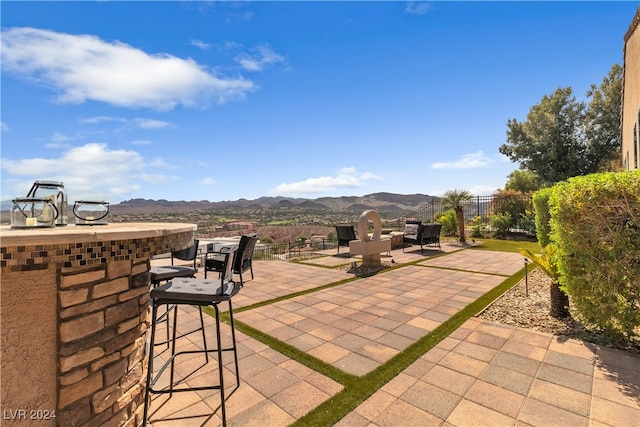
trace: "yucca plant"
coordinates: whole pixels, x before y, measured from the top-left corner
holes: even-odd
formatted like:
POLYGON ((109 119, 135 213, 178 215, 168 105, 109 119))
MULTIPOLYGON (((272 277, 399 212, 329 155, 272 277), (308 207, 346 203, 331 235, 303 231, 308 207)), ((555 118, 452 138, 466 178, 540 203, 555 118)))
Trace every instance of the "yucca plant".
POLYGON ((533 261, 552 279, 552 283, 550 287, 550 316, 557 318, 564 318, 570 315, 568 308, 569 306, 569 300, 567 294, 560 288, 560 276, 555 261, 552 259, 556 249, 553 244, 548 244, 543 250, 541 255, 535 254, 528 249, 521 249, 519 252, 533 261))

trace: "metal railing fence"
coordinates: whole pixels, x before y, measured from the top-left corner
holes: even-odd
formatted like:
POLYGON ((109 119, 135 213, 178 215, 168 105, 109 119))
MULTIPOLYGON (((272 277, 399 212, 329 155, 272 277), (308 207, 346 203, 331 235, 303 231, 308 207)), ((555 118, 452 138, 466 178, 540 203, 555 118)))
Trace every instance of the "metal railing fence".
MULTIPOLYGON (((535 234, 535 229, 532 210, 532 201, 530 195, 501 194, 490 196, 476 196, 462 204, 465 220, 465 232, 472 236, 480 230, 485 233, 494 234, 502 228, 506 231, 525 233, 531 235, 535 234)), ((280 243, 258 244, 254 250, 254 259, 265 260, 288 260, 315 256, 320 251, 337 248, 337 238, 317 238, 280 243)), ((456 230, 455 213, 450 209, 446 209, 441 200, 434 198, 431 202, 399 218, 389 221, 383 221, 383 227, 402 231, 407 221, 416 220, 424 223, 437 222, 452 222, 453 231, 443 227, 443 235, 454 235, 456 230)))
MULTIPOLYGON (((493 230, 497 227, 503 227, 507 231, 523 232, 528 234, 535 233, 533 222, 533 209, 531 195, 523 194, 499 194, 490 196, 475 196, 471 199, 462 203, 465 221, 465 230, 474 228, 484 228, 488 230, 493 230)), ((437 222, 449 222, 455 219, 455 214, 452 209, 448 209, 441 200, 434 198, 431 202, 394 221, 392 226, 401 231, 407 220, 417 220, 424 223, 437 222)), ((443 231, 447 233, 448 229, 443 231)))
POLYGON ((317 252, 329 249, 336 248, 338 240, 326 238, 313 238, 315 239, 299 240, 291 242, 259 244, 254 248, 253 258, 259 260, 282 260, 286 261, 295 258, 302 258, 315 256, 317 252))

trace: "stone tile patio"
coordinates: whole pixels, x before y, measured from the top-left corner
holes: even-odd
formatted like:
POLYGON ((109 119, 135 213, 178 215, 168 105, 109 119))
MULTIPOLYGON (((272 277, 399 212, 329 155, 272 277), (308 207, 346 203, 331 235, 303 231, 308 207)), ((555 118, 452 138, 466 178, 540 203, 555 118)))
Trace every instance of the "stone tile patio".
MULTIPOLYGON (((336 424, 340 426, 457 426, 548 425, 640 426, 640 359, 638 355, 472 318, 388 382, 336 424)), ((455 245, 442 245, 445 256, 429 259, 435 251, 395 250, 381 261, 386 263, 393 259, 395 268, 319 290, 313 289, 355 277, 346 270, 353 257, 335 256, 335 250, 303 263, 255 261, 255 279, 248 282, 234 301, 235 319, 345 372, 358 376, 367 374, 448 319, 452 315, 523 267, 523 258, 520 254, 461 249, 455 245), (302 291, 312 292, 244 311, 240 308, 302 291)), ((238 332, 241 383, 237 390, 231 355, 225 353, 225 384, 227 392, 227 421, 230 426, 287 426, 342 390, 343 385, 276 351, 253 338, 238 332)), ((175 393, 172 398, 153 395, 150 420, 153 426, 221 425, 219 392, 175 393)), ((217 377, 216 362, 205 365, 202 355, 189 355, 178 361, 175 373, 188 385, 201 384, 208 374, 217 377)), ((197 309, 187 308, 179 313, 179 331, 198 325, 197 309)), ((179 339, 180 349, 200 346, 202 339, 199 333, 179 339)), ((208 342, 214 342, 215 330, 212 317, 206 316, 208 342)), ((224 323, 222 330, 224 342, 230 341, 230 328, 224 323)))

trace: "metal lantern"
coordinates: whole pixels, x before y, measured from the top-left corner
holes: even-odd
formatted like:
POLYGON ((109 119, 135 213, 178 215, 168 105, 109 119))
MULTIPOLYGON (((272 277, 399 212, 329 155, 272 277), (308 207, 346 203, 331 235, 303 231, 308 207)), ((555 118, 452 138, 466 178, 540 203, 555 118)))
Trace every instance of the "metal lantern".
POLYGON ((13 202, 14 204, 11 211, 11 228, 38 228, 55 227, 59 213, 56 206, 50 198, 40 197, 28 197, 24 198, 16 198, 13 202))
POLYGON ((68 221, 67 214, 67 195, 62 182, 52 181, 35 181, 27 196, 30 197, 46 198, 50 199, 55 206, 58 212, 55 224, 57 226, 66 226, 68 221))
POLYGON ((76 201, 74 204, 73 211, 75 218, 75 225, 104 225, 108 224, 109 203, 102 201, 76 201))

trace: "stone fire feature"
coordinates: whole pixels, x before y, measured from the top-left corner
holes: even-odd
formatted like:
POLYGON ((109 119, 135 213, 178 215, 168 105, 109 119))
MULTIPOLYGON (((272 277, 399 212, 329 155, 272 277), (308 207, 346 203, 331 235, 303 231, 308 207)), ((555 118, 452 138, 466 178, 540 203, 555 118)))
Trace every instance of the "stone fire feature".
POLYGON ((0 285, 2 365, 1 403, 3 412, 3 425, 58 425, 63 426, 86 425, 137 425, 141 417, 146 368, 145 351, 149 301, 149 260, 152 255, 186 247, 191 243, 196 225, 184 224, 145 223, 141 224, 114 224, 98 227, 67 226, 53 229, 14 230, 2 225, 1 266, 2 280, 0 285))

